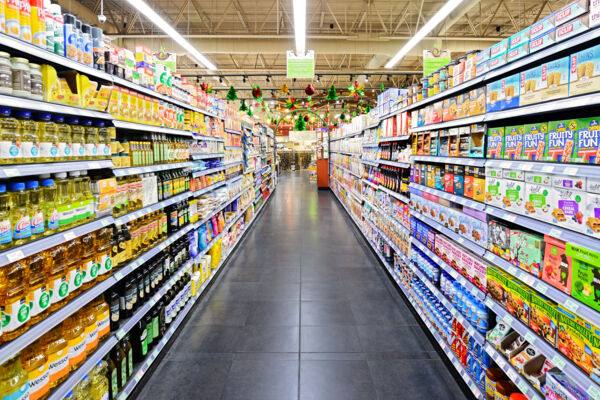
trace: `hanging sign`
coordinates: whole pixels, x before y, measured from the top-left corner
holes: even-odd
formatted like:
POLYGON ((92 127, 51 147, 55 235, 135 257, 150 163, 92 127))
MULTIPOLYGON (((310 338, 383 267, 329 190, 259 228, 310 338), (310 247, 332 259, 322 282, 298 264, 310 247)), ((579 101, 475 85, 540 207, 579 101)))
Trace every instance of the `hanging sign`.
POLYGON ((423 50, 423 75, 424 77, 446 65, 451 61, 451 52, 447 50, 441 50, 437 48, 432 49, 434 50, 423 50))
POLYGON ((314 78, 315 65, 314 56, 314 50, 308 50, 304 56, 296 56, 293 50, 287 50, 287 78, 306 78, 310 79, 314 78))

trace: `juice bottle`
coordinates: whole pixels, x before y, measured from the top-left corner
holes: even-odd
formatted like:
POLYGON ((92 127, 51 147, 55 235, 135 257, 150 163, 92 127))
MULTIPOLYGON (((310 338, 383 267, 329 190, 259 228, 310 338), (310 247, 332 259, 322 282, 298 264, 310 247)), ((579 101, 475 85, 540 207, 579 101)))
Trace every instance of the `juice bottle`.
POLYGON ((62 324, 62 329, 64 337, 68 341, 69 364, 69 370, 72 371, 76 370, 85 360, 86 356, 86 340, 85 331, 81 320, 81 316, 77 313, 70 316, 65 319, 62 324))
POLYGON ((47 178, 41 180, 41 202, 40 204, 43 211, 43 216, 45 224, 44 235, 48 236, 57 232, 59 227, 59 216, 56 201, 57 190, 52 179, 47 178))
POLYGON ((111 228, 105 227, 97 231, 96 242, 96 259, 99 263, 98 270, 98 275, 97 279, 100 281, 104 280, 110 276, 112 270, 113 262, 111 256, 111 228))
POLYGON ((93 369, 90 374, 90 378, 91 384, 90 393, 93 400, 108 400, 109 392, 109 382, 106 376, 107 375, 108 367, 106 361, 100 360, 93 369))
POLYGON ((41 191, 37 180, 31 180, 26 182, 26 187, 29 197, 28 201, 29 205, 30 227, 32 240, 43 236, 45 228, 44 213, 41 204, 41 191))
POLYGON ((85 159, 98 159, 98 144, 99 139, 98 134, 98 129, 92 125, 92 121, 88 119, 85 119, 81 121, 84 130, 85 152, 85 159))
POLYGON ((16 247, 29 241, 31 236, 31 222, 29 214, 28 194, 25 189, 25 183, 21 182, 11 182, 9 187, 10 193, 11 226, 13 227, 13 243, 16 247))
MULTIPOLYGON (((52 122, 52 115, 48 113, 40 113, 38 116, 38 127, 40 139, 40 162, 49 162, 56 161, 59 156, 59 142, 56 123, 52 122)), ((39 1, 41 0, 34 0, 39 1)))
POLYGON ((31 19, 32 41, 33 44, 45 49, 46 47, 46 31, 45 12, 43 2, 43 0, 31 0, 31 19))
POLYGON ((0 183, 0 250, 4 250, 12 246, 13 233, 12 229, 10 207, 10 196, 6 190, 6 186, 4 183, 0 183))
POLYGON ((91 303, 95 310, 96 314, 96 318, 98 330, 98 341, 102 340, 104 337, 110 333, 110 307, 108 303, 100 296, 91 303))
POLYGON ((58 230, 63 231, 69 228, 73 225, 73 220, 74 212, 72 204, 73 203, 71 194, 69 189, 70 185, 66 172, 63 172, 54 174, 57 191, 56 204, 58 212, 58 221, 59 225, 58 230))
POLYGON ((82 323, 85 331, 86 342, 86 346, 85 351, 87 356, 93 353, 96 349, 98 345, 98 328, 96 316, 97 313, 95 308, 91 303, 80 311, 82 323))
POLYGON ((86 157, 85 148, 84 131, 84 127, 79 124, 79 119, 75 117, 70 117, 65 121, 70 125, 71 129, 72 147, 74 159, 79 160, 84 160, 86 157))
POLYGON ((4 364, 0 365, 0 395, 3 395, 2 399, 10 400, 14 399, 17 400, 28 399, 29 384, 27 372, 23 370, 20 359, 20 355, 18 352, 14 357, 6 361, 4 364))
POLYGON ((95 254, 96 242, 96 232, 91 232, 81 237, 81 262, 82 284, 82 289, 86 290, 93 286, 98 275, 99 264, 95 254))
POLYGON ((68 357, 68 345, 67 340, 63 337, 61 325, 59 325, 43 336, 40 341, 49 363, 49 372, 50 388, 53 388, 64 381, 67 378, 69 370, 68 357))
POLYGON ((29 266, 29 293, 28 297, 30 312, 30 318, 27 325, 30 326, 45 318, 48 313, 51 299, 50 287, 46 283, 47 271, 46 252, 40 252, 28 258, 29 266))
POLYGON ((95 212, 95 208, 94 197, 91 190, 91 182, 86 170, 80 172, 80 190, 83 195, 85 211, 84 214, 84 222, 90 222, 94 220, 95 212))
POLYGON ((109 129, 104 121, 96 121, 95 123, 98 133, 98 154, 99 158, 106 159, 110 158, 111 156, 110 134, 109 129))
POLYGON ((52 120, 56 125, 57 129, 58 145, 58 154, 57 161, 68 161, 74 159, 72 144, 72 138, 71 129, 70 125, 66 124, 64 116, 60 115, 53 115, 52 120))
POLYGON ((51 299, 50 312, 53 312, 66 304, 69 288, 68 273, 66 263, 66 246, 62 244, 52 248, 48 251, 48 255, 46 259, 47 263, 48 277, 51 293, 51 299))
POLYGON ((84 194, 82 191, 82 181, 80 175, 80 171, 72 171, 68 173, 69 179, 69 193, 71 197, 72 201, 73 215, 73 225, 80 225, 85 217, 86 212, 86 208, 84 204, 84 194))
POLYGON ((0 108, 0 164, 13 164, 21 162, 21 136, 19 127, 20 127, 19 121, 15 118, 11 116, 11 110, 7 108, 0 108))
POLYGON ((8 265, 0 269, 0 303, 2 311, 3 329, 3 333, 2 337, 4 341, 9 341, 19 336, 26 331, 30 312, 27 299, 28 293, 28 267, 24 259, 8 265))
POLYGON ((49 367, 49 363, 40 340, 30 345, 21 352, 21 362, 23 369, 28 373, 29 387, 28 391, 30 400, 37 400, 44 399, 48 396, 50 389, 49 367))
POLYGON ((16 112, 16 116, 19 121, 19 126, 21 138, 21 158, 20 162, 29 163, 39 162, 40 158, 40 140, 37 127, 37 122, 33 121, 30 111, 20 110, 16 112))
POLYGON ((65 244, 66 254, 65 253, 66 261, 66 267, 69 287, 68 288, 68 296, 67 301, 76 296, 83 282, 83 277, 81 265, 81 240, 77 238, 70 241, 65 244))

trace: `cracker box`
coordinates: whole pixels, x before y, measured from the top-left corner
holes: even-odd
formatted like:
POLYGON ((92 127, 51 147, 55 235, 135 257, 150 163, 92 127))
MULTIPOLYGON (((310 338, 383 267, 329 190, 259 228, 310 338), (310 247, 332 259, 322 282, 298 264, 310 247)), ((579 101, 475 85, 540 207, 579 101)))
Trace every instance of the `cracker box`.
POLYGON ((579 34, 589 29, 589 17, 587 14, 581 16, 566 23, 556 28, 556 41, 558 42, 569 38, 579 34))
POLYGON ((504 145, 504 153, 503 158, 505 159, 518 160, 521 156, 523 148, 523 141, 524 125, 518 125, 516 126, 509 126, 505 128, 504 145))
POLYGON ((511 230, 510 247, 511 261, 522 269, 537 277, 541 277, 544 255, 544 244, 542 236, 519 230, 511 230))
POLYGON ((530 53, 530 46, 529 42, 526 42, 512 49, 507 52, 507 62, 512 62, 524 57, 530 53))
POLYGON ((586 203, 587 197, 584 191, 571 188, 566 188, 553 186, 552 191, 551 211, 552 223, 561 227, 584 233, 586 229, 584 212, 586 207, 586 203))
POLYGON ((553 13, 543 19, 537 22, 530 27, 530 41, 543 35, 555 28, 555 14, 553 13))
POLYGON ((559 315, 556 303, 550 300, 535 291, 531 295, 531 305, 529 327, 536 333, 553 346, 556 346, 558 327, 558 323, 559 315))
POLYGON ((566 6, 559 10, 555 14, 555 26, 557 27, 581 15, 585 14, 588 10, 588 0, 578 0, 566 6))
POLYGON ((573 277, 572 266, 572 258, 566 254, 566 242, 546 235, 544 237, 545 247, 544 262, 542 274, 542 279, 546 282, 569 295, 571 294, 572 281, 573 277))
POLYGON ((577 120, 576 141, 572 162, 590 164, 600 164, 600 117, 595 117, 593 118, 585 118, 577 120))
POLYGON ((488 128, 487 135, 487 158, 503 158, 504 152, 504 143, 505 127, 497 127, 495 128, 488 128))
POLYGON ((572 270, 573 274, 572 283, 572 291, 571 295, 575 298, 595 309, 600 311, 600 253, 592 250, 569 243, 566 244, 566 255, 572 259, 572 270))
POLYGON ((553 27, 552 29, 539 36, 535 38, 532 38, 529 44, 529 49, 530 53, 536 52, 556 43, 556 31, 553 27))
POLYGON ((493 253, 507 260, 510 260, 510 242, 511 232, 510 228, 500 221, 490 220, 488 223, 488 240, 487 249, 493 253))
POLYGON ((574 151, 576 140, 576 132, 578 125, 578 120, 562 120, 560 121, 550 121, 548 124, 548 131, 544 153, 544 157, 543 161, 570 162, 574 155, 574 151))
POLYGON ((575 315, 565 308, 558 305, 559 317, 558 350, 589 374, 594 367, 592 363, 592 354, 597 355, 598 344, 597 337, 591 324, 582 318, 575 315))
POLYGON ((547 123, 539 123, 535 124, 528 124, 524 125, 523 144, 523 151, 520 158, 523 160, 538 161, 543 158, 546 140, 546 136, 548 132, 548 127, 547 123))
POLYGON ((514 212, 518 213, 523 214, 524 207, 525 185, 523 179, 519 180, 505 179, 504 190, 502 194, 502 208, 508 211, 514 212))
POLYGON ((552 205, 552 186, 530 183, 525 183, 525 195, 524 214, 535 219, 547 222, 552 222, 552 217, 551 213, 552 205))
POLYGON ((488 238, 488 226, 486 221, 478 218, 473 217, 469 219, 470 224, 469 229, 470 235, 468 238, 480 246, 485 248, 487 244, 488 238))
POLYGON ((591 236, 600 237, 600 179, 588 177, 586 184, 586 196, 587 194, 586 208, 584 222, 586 231, 584 232, 591 236))
POLYGON ((462 254, 463 253, 461 249, 457 246, 450 244, 449 253, 449 265, 460 273, 463 274, 462 254))
POLYGON ((545 88, 542 83, 542 66, 537 67, 521 72, 520 85, 520 106, 537 103, 541 101, 541 93, 545 88))
POLYGON ((499 269, 493 266, 488 266, 486 279, 487 285, 487 291, 493 300, 505 308, 506 308, 507 294, 507 288, 508 275, 499 269))
POLYGON ((569 82, 569 64, 570 60, 569 57, 564 57, 557 60, 550 61, 546 63, 542 64, 542 86, 544 89, 541 97, 543 101, 567 97, 568 96, 569 82))
POLYGON ((571 55, 571 63, 569 91, 569 96, 593 92, 600 91, 600 44, 571 55))

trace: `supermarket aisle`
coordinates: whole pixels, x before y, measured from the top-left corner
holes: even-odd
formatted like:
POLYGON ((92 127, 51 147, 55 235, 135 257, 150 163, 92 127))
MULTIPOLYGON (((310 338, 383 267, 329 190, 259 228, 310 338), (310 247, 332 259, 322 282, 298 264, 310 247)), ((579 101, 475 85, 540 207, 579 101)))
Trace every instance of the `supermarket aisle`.
POLYGON ((309 184, 307 174, 282 175, 273 198, 207 296, 198 307, 138 398, 143 399, 306 399, 465 399, 463 394, 369 250, 345 212, 330 192, 317 190, 309 184))

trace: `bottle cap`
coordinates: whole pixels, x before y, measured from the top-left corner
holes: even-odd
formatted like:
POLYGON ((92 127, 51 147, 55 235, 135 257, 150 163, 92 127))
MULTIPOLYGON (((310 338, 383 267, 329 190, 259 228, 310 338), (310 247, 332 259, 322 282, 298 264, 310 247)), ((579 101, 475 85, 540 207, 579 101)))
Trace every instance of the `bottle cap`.
MULTIPOLYGON (((69 24, 74 25, 76 20, 75 16, 71 14, 66 13, 64 14, 63 15, 63 20, 65 25, 69 24)), ((54 14, 54 10, 53 8, 53 12, 54 14)), ((54 7, 54 4, 53 5, 54 7)))
POLYGON ((49 174, 41 174, 39 175, 38 175, 40 179, 46 179, 50 178, 51 175, 49 174))
POLYGON ((5 193, 6 191, 6 185, 4 183, 0 183, 0 193, 5 193))
POLYGON ((85 126, 90 126, 92 125, 92 121, 88 119, 85 119, 81 121, 81 124, 85 126))
POLYGON ((18 110, 16 113, 16 117, 19 118, 26 119, 30 119, 31 117, 31 112, 26 110, 18 110))
POLYGON ((67 173, 65 172, 58 172, 60 173, 56 173, 55 172, 54 177, 58 179, 64 178, 63 179, 67 177, 67 173))
POLYGON ((80 172, 78 171, 71 171, 68 173, 69 177, 78 177, 80 176, 80 172))
POLYGON ((95 39, 102 39, 103 35, 103 32, 101 28, 97 27, 92 27, 91 29, 92 37, 95 39))
POLYGON ((106 125, 107 124, 103 121, 97 121, 93 124, 95 124, 95 126, 100 127, 105 127, 106 125))
POLYGON ((18 191, 25 190, 25 183, 23 182, 11 182, 9 188, 12 191, 18 191))
POLYGON ((36 180, 31 180, 26 182, 26 188, 29 189, 35 189, 39 187, 38 181, 36 180))
POLYGON ((7 108, 0 108, 0 116, 7 117, 9 117, 11 114, 11 109, 7 108))
POLYGON ((79 123, 79 119, 75 117, 70 117, 66 119, 67 123, 74 125, 78 125, 79 123))
POLYGON ((83 23, 81 26, 81 29, 83 33, 91 34, 91 26, 88 24, 83 23))
POLYGON ((41 186, 44 187, 51 187, 55 184, 54 183, 53 179, 45 179, 41 181, 41 186))
POLYGON ((48 121, 52 120, 52 115, 49 113, 38 113, 38 119, 44 121, 48 121))
POLYGON ((62 115, 53 115, 52 120, 55 122, 60 123, 64 123, 65 119, 66 118, 62 115))

